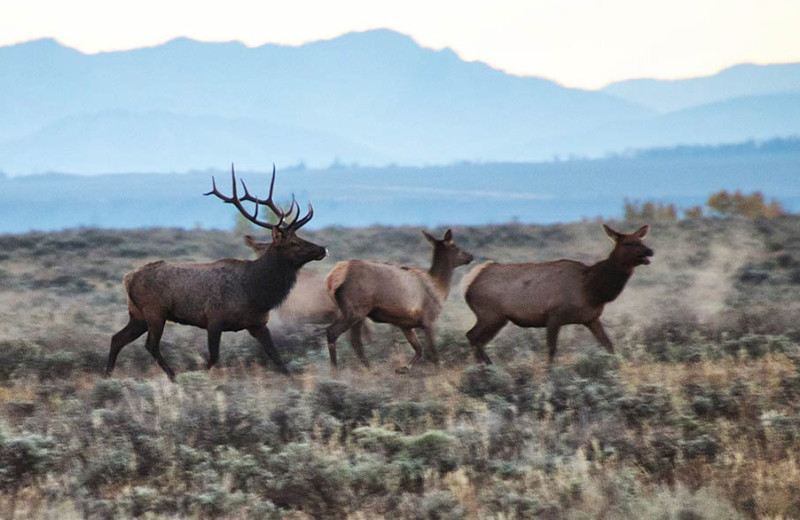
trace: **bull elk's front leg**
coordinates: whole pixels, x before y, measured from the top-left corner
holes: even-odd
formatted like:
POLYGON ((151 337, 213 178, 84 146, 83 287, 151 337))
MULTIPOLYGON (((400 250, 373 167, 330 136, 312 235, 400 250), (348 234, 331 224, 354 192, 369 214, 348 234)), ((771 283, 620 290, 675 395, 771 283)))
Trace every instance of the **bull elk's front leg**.
POLYGON ((248 331, 261 345, 265 353, 276 365, 281 373, 288 375, 290 374, 288 369, 282 360, 272 341, 269 329, 264 325, 248 329, 248 331))

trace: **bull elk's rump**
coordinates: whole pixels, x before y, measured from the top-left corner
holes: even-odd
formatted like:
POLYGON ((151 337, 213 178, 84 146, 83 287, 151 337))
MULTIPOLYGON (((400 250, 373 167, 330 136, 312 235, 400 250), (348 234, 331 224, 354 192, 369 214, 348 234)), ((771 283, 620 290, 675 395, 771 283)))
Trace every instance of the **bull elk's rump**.
POLYGON ((646 226, 631 234, 621 234, 604 225, 605 232, 614 241, 615 246, 608 258, 590 266, 571 260, 536 263, 507 264, 488 262, 474 268, 465 279, 465 299, 477 318, 476 325, 466 334, 480 362, 491 363, 483 348, 509 321, 521 327, 547 327, 548 359, 552 362, 556 349, 558 331, 562 325, 582 324, 588 327, 601 345, 613 353, 613 345, 604 330, 600 320, 605 305, 619 296, 636 266, 650 263, 649 258, 654 252, 641 242, 650 228, 646 226))

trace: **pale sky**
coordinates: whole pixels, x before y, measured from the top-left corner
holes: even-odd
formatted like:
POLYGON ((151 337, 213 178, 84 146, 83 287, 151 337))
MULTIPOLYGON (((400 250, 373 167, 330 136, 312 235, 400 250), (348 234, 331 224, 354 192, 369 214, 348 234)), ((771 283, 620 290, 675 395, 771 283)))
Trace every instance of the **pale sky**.
POLYGON ((297 45, 310 41, 332 38, 347 32, 386 27, 408 35, 425 47, 454 49, 463 59, 481 61, 513 74, 545 77, 571 87, 598 88, 616 80, 645 77, 669 79, 708 75, 738 63, 779 63, 800 61, 800 0, 414 0, 392 1, 368 0, 228 0, 212 2, 197 0, 0 0, 0 46, 52 36, 63 44, 90 53, 156 45, 180 36, 206 41, 240 41, 252 47, 268 43, 297 45))

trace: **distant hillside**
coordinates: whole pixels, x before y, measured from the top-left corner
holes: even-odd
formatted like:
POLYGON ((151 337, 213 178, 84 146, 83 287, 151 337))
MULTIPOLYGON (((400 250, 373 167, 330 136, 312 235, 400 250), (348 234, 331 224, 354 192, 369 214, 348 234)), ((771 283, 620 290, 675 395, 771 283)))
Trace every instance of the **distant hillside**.
MULTIPOLYGON (((624 200, 659 200, 687 207, 704 203, 711 193, 724 189, 763 192, 768 198, 777 197, 789 210, 800 211, 800 147, 795 140, 761 145, 750 143, 717 149, 697 148, 643 151, 628 157, 543 163, 463 163, 440 167, 396 167, 374 168, 339 166, 326 169, 279 168, 275 197, 285 203, 293 192, 302 204, 311 200, 317 213, 308 227, 386 225, 469 225, 512 222, 549 223, 621 215, 624 200)), ((202 194, 210 189, 211 175, 216 175, 220 188, 229 192, 229 172, 224 169, 183 174, 123 174, 88 176, 46 174, 0 179, 0 233, 88 226, 111 228, 165 227, 230 229, 236 220, 236 210, 202 194)), ((254 193, 264 193, 270 177, 263 169, 256 173, 247 168, 253 165, 237 161, 237 171, 254 193)))
POLYGON ((231 160, 250 163, 304 164, 314 167, 356 163, 369 166, 446 164, 461 161, 539 161, 571 156, 598 157, 635 148, 738 141, 753 138, 800 135, 800 65, 735 67, 712 77, 682 82, 626 82, 598 91, 565 88, 544 78, 511 76, 481 63, 463 61, 453 51, 422 48, 409 37, 387 30, 374 30, 294 47, 271 45, 249 48, 239 43, 204 43, 180 38, 152 48, 86 55, 47 39, 0 48, 0 171, 15 175, 55 171, 87 174, 132 172, 182 172, 213 167, 231 160))
POLYGON ((731 67, 711 76, 679 80, 635 79, 614 83, 602 89, 604 92, 651 109, 661 114, 700 105, 716 103, 742 97, 748 97, 791 92, 800 93, 800 63, 765 65, 743 64, 731 67))
POLYGON ((251 49, 237 43, 216 44, 180 39, 152 48, 85 56, 48 39, 0 49, 0 110, 0 138, 6 142, 1 167, 12 173, 28 173, 39 164, 29 154, 36 150, 50 161, 38 168, 80 172, 131 171, 126 156, 149 154, 151 141, 182 130, 174 127, 164 131, 162 114, 200 118, 190 124, 195 127, 179 137, 168 136, 164 149, 177 139, 191 143, 191 147, 181 147, 148 171, 182 170, 218 164, 219 158, 230 159, 233 151, 225 135, 237 139, 239 145, 277 162, 297 161, 296 148, 307 150, 301 159, 319 165, 338 160, 371 164, 440 162, 485 158, 487 152, 509 142, 520 143, 535 137, 583 132, 607 122, 647 116, 648 111, 602 93, 563 88, 545 79, 513 77, 479 63, 466 63, 449 50, 435 51, 419 47, 410 37, 379 29, 297 47, 269 45, 251 49), (86 133, 91 138, 95 159, 65 158, 61 151, 86 133), (258 122, 240 141, 238 131, 213 138, 221 118, 258 122), (286 133, 290 150, 264 150, 272 144, 258 130, 268 124, 275 134, 286 133), (97 170, 97 159, 104 153, 111 170, 97 170), (298 128, 325 137, 320 141, 302 133, 298 128), (120 131, 105 132, 105 124, 120 131), (335 152, 329 145, 339 139, 335 152), (204 159, 211 152, 217 160, 204 159), (133 117, 137 126, 128 128, 133 117))

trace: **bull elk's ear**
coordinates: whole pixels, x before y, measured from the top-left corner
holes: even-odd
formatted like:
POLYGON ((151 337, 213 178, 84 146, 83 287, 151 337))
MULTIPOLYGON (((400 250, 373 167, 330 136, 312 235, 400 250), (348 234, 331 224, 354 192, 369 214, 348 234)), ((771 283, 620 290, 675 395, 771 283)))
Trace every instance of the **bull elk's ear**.
POLYGON ((271 229, 272 237, 273 242, 278 243, 283 240, 283 234, 280 229, 276 226, 271 229))
POLYGON ((422 233, 427 240, 429 242, 434 245, 437 243, 437 240, 432 236, 428 233, 426 231, 422 230, 422 233))
POLYGON ((633 233, 636 236, 641 239, 644 239, 647 235, 649 231, 649 225, 645 225, 640 228, 640 229, 633 233))
POLYGON ((608 226, 602 223, 602 227, 607 236, 613 241, 616 242, 622 235, 622 234, 614 230, 608 226))
POLYGON ((445 242, 449 244, 453 244, 453 234, 451 229, 448 229, 445 233, 443 240, 445 242))
POLYGON ((247 246, 253 249, 256 249, 257 247, 255 239, 251 236, 249 235, 245 235, 244 237, 244 241, 247 246))

